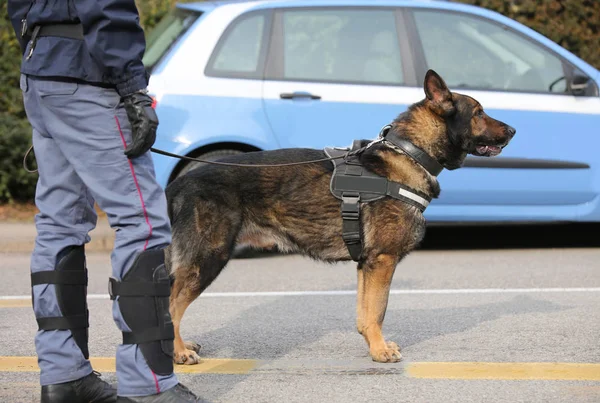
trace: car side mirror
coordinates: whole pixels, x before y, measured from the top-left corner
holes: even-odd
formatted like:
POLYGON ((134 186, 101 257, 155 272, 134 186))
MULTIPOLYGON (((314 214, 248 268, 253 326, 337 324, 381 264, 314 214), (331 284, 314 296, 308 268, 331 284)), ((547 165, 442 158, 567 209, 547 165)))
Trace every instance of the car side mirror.
POLYGON ((580 96, 586 94, 590 79, 586 76, 577 74, 572 77, 570 84, 570 89, 572 94, 580 96))

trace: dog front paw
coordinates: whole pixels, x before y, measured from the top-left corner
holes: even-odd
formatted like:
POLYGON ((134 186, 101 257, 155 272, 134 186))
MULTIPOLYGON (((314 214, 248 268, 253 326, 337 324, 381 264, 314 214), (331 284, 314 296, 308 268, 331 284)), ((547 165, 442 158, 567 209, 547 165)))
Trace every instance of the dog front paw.
POLYGON ((201 347, 198 343, 192 342, 184 342, 185 347, 187 350, 191 350, 197 352, 195 353, 199 353, 201 348, 201 347))
POLYGON ((181 365, 197 365, 200 361, 200 356, 195 352, 197 351, 190 350, 186 348, 182 351, 176 351, 174 354, 174 363, 181 365))
POLYGON ((373 361, 385 363, 399 362, 402 358, 400 351, 400 347, 396 343, 392 342, 386 342, 383 347, 377 348, 372 348, 370 352, 372 357, 373 361))

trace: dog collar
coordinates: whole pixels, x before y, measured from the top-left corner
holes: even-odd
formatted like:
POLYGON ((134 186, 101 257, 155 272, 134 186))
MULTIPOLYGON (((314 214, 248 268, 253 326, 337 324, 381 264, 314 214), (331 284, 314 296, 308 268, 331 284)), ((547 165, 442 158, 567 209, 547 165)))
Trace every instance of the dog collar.
POLYGON ((412 143, 407 139, 401 138, 394 134, 388 136, 389 133, 392 126, 387 124, 381 131, 379 137, 391 143, 401 149, 418 163, 434 177, 438 176, 444 168, 439 162, 430 156, 423 150, 412 143))

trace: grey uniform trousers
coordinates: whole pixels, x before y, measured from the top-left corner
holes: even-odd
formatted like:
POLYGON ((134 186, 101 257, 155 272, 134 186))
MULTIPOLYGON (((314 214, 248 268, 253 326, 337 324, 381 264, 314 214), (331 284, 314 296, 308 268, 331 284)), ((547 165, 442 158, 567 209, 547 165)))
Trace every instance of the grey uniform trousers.
MULTIPOLYGON (((95 228, 97 217, 94 208, 94 201, 106 213, 111 227, 116 230, 115 245, 111 256, 112 276, 120 281, 131 266, 138 253, 146 249, 166 247, 171 241, 171 232, 164 192, 155 179, 154 168, 150 152, 129 161, 122 151, 131 140, 131 128, 119 96, 115 90, 71 82, 50 81, 21 75, 21 84, 26 112, 33 129, 33 143, 39 174, 35 199, 39 212, 35 219, 37 234, 31 260, 31 273, 54 269, 58 253, 67 246, 86 244, 90 239, 88 232, 95 228)), ((42 385, 71 381, 92 373, 91 365, 75 342, 69 330, 38 330, 35 340, 42 385)), ((119 395, 128 396, 154 394, 168 389, 179 383, 175 375, 161 376, 154 373, 147 364, 138 345, 120 345, 116 352, 116 366, 119 395)), ((32 287, 33 307, 36 318, 61 316, 53 284, 40 284, 32 287)), ((113 303, 113 319, 120 331, 131 331, 122 318, 117 299, 113 303)))

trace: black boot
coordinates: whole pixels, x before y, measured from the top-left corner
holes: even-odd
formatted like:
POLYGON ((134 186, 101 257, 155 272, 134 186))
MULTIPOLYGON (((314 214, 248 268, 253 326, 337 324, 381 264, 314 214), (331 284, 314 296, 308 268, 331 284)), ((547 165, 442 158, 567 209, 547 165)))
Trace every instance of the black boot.
POLYGON ((41 403, 61 403, 65 402, 74 403, 115 403, 117 400, 117 392, 115 388, 99 378, 100 374, 95 371, 90 374, 77 380, 65 383, 42 386, 41 393, 41 403))
POLYGON ((135 396, 127 397, 119 396, 116 403, 209 403, 208 401, 198 397, 195 395, 186 387, 180 383, 174 387, 164 392, 157 394, 146 396, 135 396))

